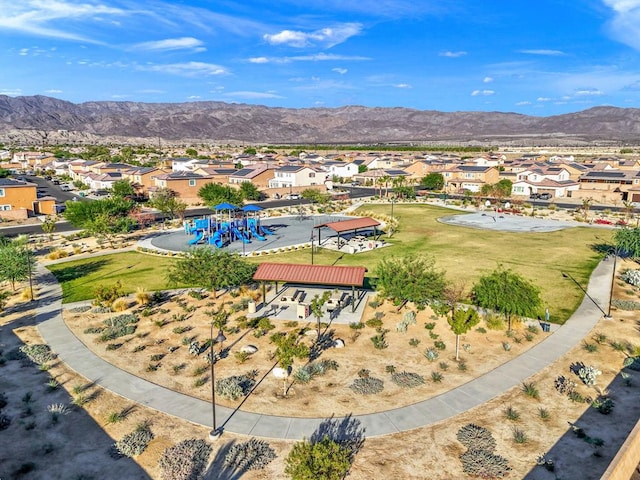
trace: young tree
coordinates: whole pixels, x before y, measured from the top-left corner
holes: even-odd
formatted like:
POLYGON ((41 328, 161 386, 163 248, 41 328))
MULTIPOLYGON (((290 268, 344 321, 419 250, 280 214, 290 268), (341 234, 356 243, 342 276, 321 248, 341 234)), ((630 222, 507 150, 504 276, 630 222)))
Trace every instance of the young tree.
POLYGON ((474 304, 480 307, 494 310, 504 315, 508 322, 508 329, 511 330, 511 319, 512 315, 535 317, 541 312, 543 305, 538 288, 527 280, 510 270, 504 269, 501 265, 494 271, 481 277, 472 289, 472 297, 474 304))
POLYGON ((55 220, 53 216, 47 215, 41 226, 43 232, 49 236, 49 240, 52 240, 53 234, 55 230, 56 226, 55 220))
POLYGON ((236 287, 249 282, 255 272, 257 266, 246 261, 238 256, 225 251, 216 250, 206 247, 198 247, 188 252, 185 256, 181 257, 173 264, 169 268, 166 275, 167 280, 170 285, 184 285, 204 288, 213 292, 215 297, 218 290, 225 288, 236 287))
POLYGON ((289 475, 294 480, 343 480, 351 468, 351 450, 326 435, 319 442, 311 442, 306 439, 295 444, 286 459, 285 473, 289 475))
POLYGON ((114 182, 111 190, 113 196, 120 198, 133 197, 136 193, 135 189, 130 181, 126 180, 119 180, 114 182))
MULTIPOLYGON (((274 333, 270 338, 271 342, 275 344, 277 348, 274 354, 278 364, 285 372, 289 372, 295 358, 301 359, 308 358, 310 353, 309 347, 305 344, 299 342, 300 338, 297 331, 292 331, 287 334, 283 332, 274 333)), ((283 376, 283 395, 287 396, 287 376, 283 376)))
POLYGON ((420 181, 421 186, 428 190, 441 190, 444 186, 444 178, 442 174, 434 172, 426 175, 420 181))
POLYGON ((20 241, 8 241, 4 240, 0 244, 0 281, 7 281, 11 283, 12 290, 16 289, 15 283, 20 281, 25 280, 32 274, 35 263, 34 256, 25 243, 20 241))
POLYGON ((453 332, 456 336, 456 361, 459 361, 459 336, 465 333, 480 322, 480 318, 476 310, 469 308, 467 309, 458 309, 452 311, 452 316, 447 320, 453 332))
POLYGON ((321 320, 323 316, 323 313, 322 309, 330 297, 331 293, 332 292, 326 291, 321 295, 316 294, 312 300, 310 304, 310 309, 312 314, 316 317, 317 323, 317 341, 321 340, 320 339, 321 320))
POLYGON ((72 224, 76 227, 83 229, 93 235, 98 235, 106 237, 113 246, 113 236, 120 233, 125 233, 131 229, 134 223, 129 214, 134 208, 134 202, 120 198, 109 198, 104 200, 67 202, 67 208, 63 216, 72 224))
POLYGON ((444 271, 436 270, 434 257, 418 255, 411 257, 393 257, 385 258, 376 266, 375 273, 378 278, 376 287, 384 297, 391 299, 398 305, 403 305, 408 302, 414 302, 418 308, 423 308, 432 301, 441 301, 444 297, 446 283, 444 271))
POLYGON ((173 219, 177 217, 182 218, 186 209, 186 204, 179 199, 174 191, 168 188, 161 188, 154 193, 153 197, 149 202, 149 206, 158 210, 162 213, 163 219, 167 217, 173 219))
POLYGON ((240 191, 242 196, 244 200, 251 200, 256 201, 261 200, 262 194, 254 184, 250 182, 242 182, 240 185, 240 191))
POLYGON ((627 256, 636 259, 640 258, 640 227, 624 227, 616 230, 614 236, 615 250, 621 255, 627 256))
POLYGON ((217 204, 227 202, 238 206, 242 205, 243 200, 241 191, 230 186, 213 183, 206 183, 198 192, 198 196, 208 205, 213 206, 217 204))

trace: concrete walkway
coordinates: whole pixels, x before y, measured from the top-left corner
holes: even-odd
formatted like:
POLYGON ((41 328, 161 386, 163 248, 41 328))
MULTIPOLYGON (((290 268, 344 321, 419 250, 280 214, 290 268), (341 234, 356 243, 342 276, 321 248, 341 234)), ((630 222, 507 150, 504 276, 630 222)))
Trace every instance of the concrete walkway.
MULTIPOLYGON (((355 416, 369 437, 391 434, 418 428, 445 420, 478 406, 518 385, 565 354, 585 337, 603 315, 599 308, 586 295, 580 306, 569 320, 544 340, 526 352, 480 377, 436 397, 410 405, 382 412, 355 416)), ((212 424, 212 403, 181 394, 122 371, 94 354, 68 329, 62 319, 61 289, 54 276, 40 263, 37 267, 37 283, 40 289, 37 311, 37 324, 42 337, 68 366, 88 379, 115 393, 133 401, 194 423, 208 426, 212 424)), ((216 405, 217 424, 229 432, 260 437, 298 440, 312 435, 324 418, 300 418, 273 416, 234 410, 216 405)), ((604 310, 608 305, 614 261, 602 261, 594 271, 587 288, 589 294, 604 310)))

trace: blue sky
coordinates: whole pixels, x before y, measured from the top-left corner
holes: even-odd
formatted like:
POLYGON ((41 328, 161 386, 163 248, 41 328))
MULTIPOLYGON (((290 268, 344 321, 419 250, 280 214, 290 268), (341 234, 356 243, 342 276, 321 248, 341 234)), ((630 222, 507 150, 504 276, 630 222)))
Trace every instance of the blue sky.
POLYGON ((209 100, 298 108, 355 105, 449 111, 506 111, 543 116, 573 112, 600 105, 640 108, 640 0, 539 0, 535 2, 506 0, 263 0, 174 1, 120 0, 0 0, 0 95, 48 95, 78 103, 97 100, 157 102, 185 102, 209 100))

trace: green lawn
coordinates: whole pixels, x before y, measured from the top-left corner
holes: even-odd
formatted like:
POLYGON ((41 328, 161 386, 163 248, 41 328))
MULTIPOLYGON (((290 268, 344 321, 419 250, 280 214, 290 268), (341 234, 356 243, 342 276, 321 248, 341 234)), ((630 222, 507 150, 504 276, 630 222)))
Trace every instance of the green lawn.
MULTIPOLYGON (((451 210, 425 205, 409 205, 395 204, 394 214, 400 219, 399 231, 391 238, 383 237, 393 246, 361 254, 349 255, 321 249, 314 257, 315 264, 356 265, 367 266, 370 276, 383 256, 429 254, 436 258, 436 265, 445 271, 450 280, 464 282, 469 290, 480 276, 491 271, 501 264, 525 277, 540 288, 543 300, 550 310, 552 322, 563 323, 578 306, 583 294, 575 284, 562 276, 561 272, 567 272, 585 287, 591 272, 603 255, 595 250, 613 235, 609 230, 581 227, 546 233, 507 233, 453 226, 438 222, 436 218, 457 213, 451 210)), ((96 284, 112 284, 119 278, 130 293, 139 285, 149 290, 168 288, 164 279, 167 267, 174 259, 128 252, 57 264, 49 267, 63 284, 63 302, 71 302, 91 298, 96 284)), ((310 249, 287 253, 249 258, 254 262, 311 263, 310 249)), ((389 213, 389 205, 367 205, 366 210, 389 213)))
MULTIPOLYGON (((395 204, 394 215, 400 219, 399 231, 391 238, 382 237, 394 246, 355 255, 351 255, 322 250, 314 255, 314 262, 320 264, 351 265, 366 265, 371 275, 381 258, 388 255, 409 255, 428 254, 436 257, 436 265, 445 271, 451 281, 464 281, 468 290, 480 276, 494 269, 501 264, 525 277, 540 288, 543 300, 550 310, 552 322, 563 323, 577 307, 582 300, 583 294, 575 284, 562 276, 561 272, 567 272, 586 288, 590 274, 602 257, 596 248, 611 238, 612 231, 585 227, 571 228, 555 232, 539 233, 513 233, 474 229, 449 225, 438 222, 437 218, 458 213, 452 210, 426 205, 411 205, 395 204)), ((252 261, 311 263, 311 253, 308 249, 283 254, 255 257, 252 261)), ((389 214, 390 207, 386 205, 367 205, 365 210, 389 214)))
POLYGON ((96 285, 112 285, 119 279, 127 293, 135 292, 139 286, 144 287, 147 291, 166 289, 165 272, 174 259, 143 254, 136 252, 126 252, 122 253, 105 255, 54 264, 48 267, 62 285, 63 297, 63 303, 70 303, 93 298, 96 285))

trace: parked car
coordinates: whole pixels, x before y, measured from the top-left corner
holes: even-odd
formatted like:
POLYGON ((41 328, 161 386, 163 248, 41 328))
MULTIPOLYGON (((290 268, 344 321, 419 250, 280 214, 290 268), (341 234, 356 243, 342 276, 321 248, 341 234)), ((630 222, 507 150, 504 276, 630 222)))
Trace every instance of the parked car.
POLYGON ((294 193, 287 195, 286 199, 299 199, 301 198, 300 194, 296 193, 294 193))
POLYGON ((68 184, 64 184, 59 186, 62 191, 72 191, 74 187, 68 184))
POLYGON ((541 193, 539 196, 539 198, 543 200, 547 200, 551 199, 551 194, 549 193, 541 193))
POLYGON ((94 195, 99 197, 103 197, 111 195, 109 190, 99 189, 94 192, 94 195))

